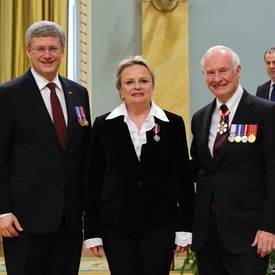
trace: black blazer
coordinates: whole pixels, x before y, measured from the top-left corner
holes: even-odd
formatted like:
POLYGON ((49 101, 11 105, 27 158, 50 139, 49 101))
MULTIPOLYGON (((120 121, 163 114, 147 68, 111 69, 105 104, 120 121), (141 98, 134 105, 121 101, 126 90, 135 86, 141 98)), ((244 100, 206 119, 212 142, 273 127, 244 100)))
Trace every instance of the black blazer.
POLYGON ((83 106, 90 123, 90 114, 87 90, 82 86, 63 77, 59 77, 64 91, 68 115, 67 136, 64 152, 60 145, 51 119, 37 85, 30 70, 25 74, 0 86, 0 124, 1 128, 0 141, 0 214, 12 212, 18 219, 26 233, 48 233, 56 229, 59 224, 64 212, 69 230, 78 230, 82 225, 83 197, 85 166, 87 162, 87 152, 91 127, 83 127, 79 125, 74 109, 75 106, 83 106))
POLYGON ((123 122, 124 117, 120 116, 111 120, 106 120, 108 113, 99 117, 94 121, 90 155, 91 161, 89 166, 90 176, 90 192, 91 196, 85 216, 85 239, 100 237, 100 223, 116 224, 131 223, 139 219, 152 224, 162 224, 177 223, 177 231, 191 231, 193 209, 194 187, 192 182, 184 122, 181 117, 169 112, 165 112, 170 122, 165 122, 155 118, 156 123, 160 124, 160 141, 156 142, 153 138, 154 134, 153 130, 147 132, 147 143, 142 146, 141 159, 138 160, 127 125, 123 122))
POLYGON ((258 87, 256 92, 256 96, 267 99, 270 99, 269 94, 270 90, 271 80, 270 80, 265 83, 259 86, 258 87))
POLYGON ((275 225, 274 213, 275 205, 275 129, 273 125, 275 120, 275 104, 271 102, 249 94, 245 90, 238 106, 232 122, 234 124, 258 124, 257 138, 254 143, 231 142, 227 141, 222 150, 220 163, 216 167, 208 147, 208 141, 212 115, 216 104, 215 100, 211 103, 194 114, 191 125, 192 129, 193 139, 191 147, 192 165, 197 176, 197 189, 195 201, 193 236, 192 250, 196 252, 203 248, 208 235, 210 205, 213 196, 215 201, 217 225, 223 244, 229 252, 241 254, 256 251, 251 246, 255 237, 257 230, 262 230, 275 233, 275 225))

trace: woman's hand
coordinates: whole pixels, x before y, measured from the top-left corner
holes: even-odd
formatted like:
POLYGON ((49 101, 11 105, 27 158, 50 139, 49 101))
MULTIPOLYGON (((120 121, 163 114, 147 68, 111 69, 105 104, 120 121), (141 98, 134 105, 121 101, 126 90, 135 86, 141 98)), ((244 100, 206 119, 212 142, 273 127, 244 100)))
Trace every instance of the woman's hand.
POLYGON ((177 244, 175 251, 174 249, 173 253, 182 253, 186 251, 188 251, 189 247, 188 249, 188 246, 183 246, 185 247, 178 245, 177 244))
POLYGON ((102 258, 103 252, 103 246, 101 245, 93 247, 90 248, 90 249, 96 257, 101 258, 102 258))

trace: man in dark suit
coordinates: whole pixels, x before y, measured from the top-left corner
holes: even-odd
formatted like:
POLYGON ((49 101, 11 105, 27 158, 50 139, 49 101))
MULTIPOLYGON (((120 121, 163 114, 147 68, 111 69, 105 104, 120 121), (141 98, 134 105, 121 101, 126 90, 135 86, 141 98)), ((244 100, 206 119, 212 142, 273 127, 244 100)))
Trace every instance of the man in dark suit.
POLYGON ((197 184, 193 230, 193 239, 191 249, 196 252, 199 272, 200 275, 219 275, 224 274, 237 275, 265 275, 269 258, 269 254, 275 247, 275 221, 274 217, 275 201, 275 128, 273 124, 275 120, 275 104, 269 101, 251 95, 241 87, 239 82, 241 69, 239 58, 231 49, 223 46, 216 46, 209 49, 202 59, 201 63, 203 72, 208 88, 217 98, 194 114, 191 124, 193 137, 191 148, 192 164, 197 184), (224 105, 219 111, 220 105, 224 105), (216 139, 220 139, 218 144, 216 139))
POLYGON ((8 275, 28 275, 33 274, 56 275, 64 274, 69 275, 77 275, 78 271, 82 248, 82 216, 84 208, 83 198, 85 190, 86 158, 91 129, 89 103, 87 90, 80 85, 57 74, 64 53, 65 41, 65 33, 58 24, 47 21, 41 21, 30 26, 26 33, 26 54, 30 58, 32 66, 25 74, 0 86, 0 124, 1 128, 0 145, 0 233, 3 237, 4 253, 8 275), (47 83, 54 83, 57 100, 59 108, 54 107, 51 100, 52 92, 48 87, 47 83), (59 139, 58 124, 63 128, 63 140, 59 139), (55 115, 55 111, 60 111, 60 124, 55 115))
POLYGON ((257 96, 274 101, 275 101, 275 48, 270 48, 265 52, 264 59, 265 61, 267 74, 269 75, 270 79, 270 80, 263 84, 259 86, 258 86, 257 90, 256 95, 257 96), (274 92, 274 96, 273 94, 274 92))

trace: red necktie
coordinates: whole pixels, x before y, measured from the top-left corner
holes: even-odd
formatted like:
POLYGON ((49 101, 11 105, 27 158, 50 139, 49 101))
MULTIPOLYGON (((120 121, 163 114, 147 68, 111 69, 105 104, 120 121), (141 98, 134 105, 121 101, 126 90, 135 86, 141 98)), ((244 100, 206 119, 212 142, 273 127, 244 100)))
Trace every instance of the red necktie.
POLYGON ((225 142, 228 136, 228 124, 229 110, 227 106, 223 104, 222 106, 221 104, 220 111, 221 116, 220 123, 218 129, 218 130, 214 144, 213 151, 213 157, 216 164, 218 164, 220 159, 220 153, 222 146, 225 142))
POLYGON ((64 148, 65 141, 66 137, 66 126, 64 117, 60 102, 56 94, 56 92, 55 87, 56 87, 55 83, 48 83, 47 85, 49 88, 51 92, 50 98, 52 110, 53 120, 54 126, 62 148, 64 148))

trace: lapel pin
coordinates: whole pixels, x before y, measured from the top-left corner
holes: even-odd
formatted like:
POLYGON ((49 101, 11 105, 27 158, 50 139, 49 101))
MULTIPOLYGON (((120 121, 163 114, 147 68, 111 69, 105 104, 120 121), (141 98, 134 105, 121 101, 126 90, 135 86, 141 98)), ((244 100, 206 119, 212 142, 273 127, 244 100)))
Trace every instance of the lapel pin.
POLYGON ((157 124, 156 124, 153 129, 154 133, 155 133, 154 138, 154 139, 156 142, 160 141, 160 136, 158 134, 160 131, 160 126, 157 124))

